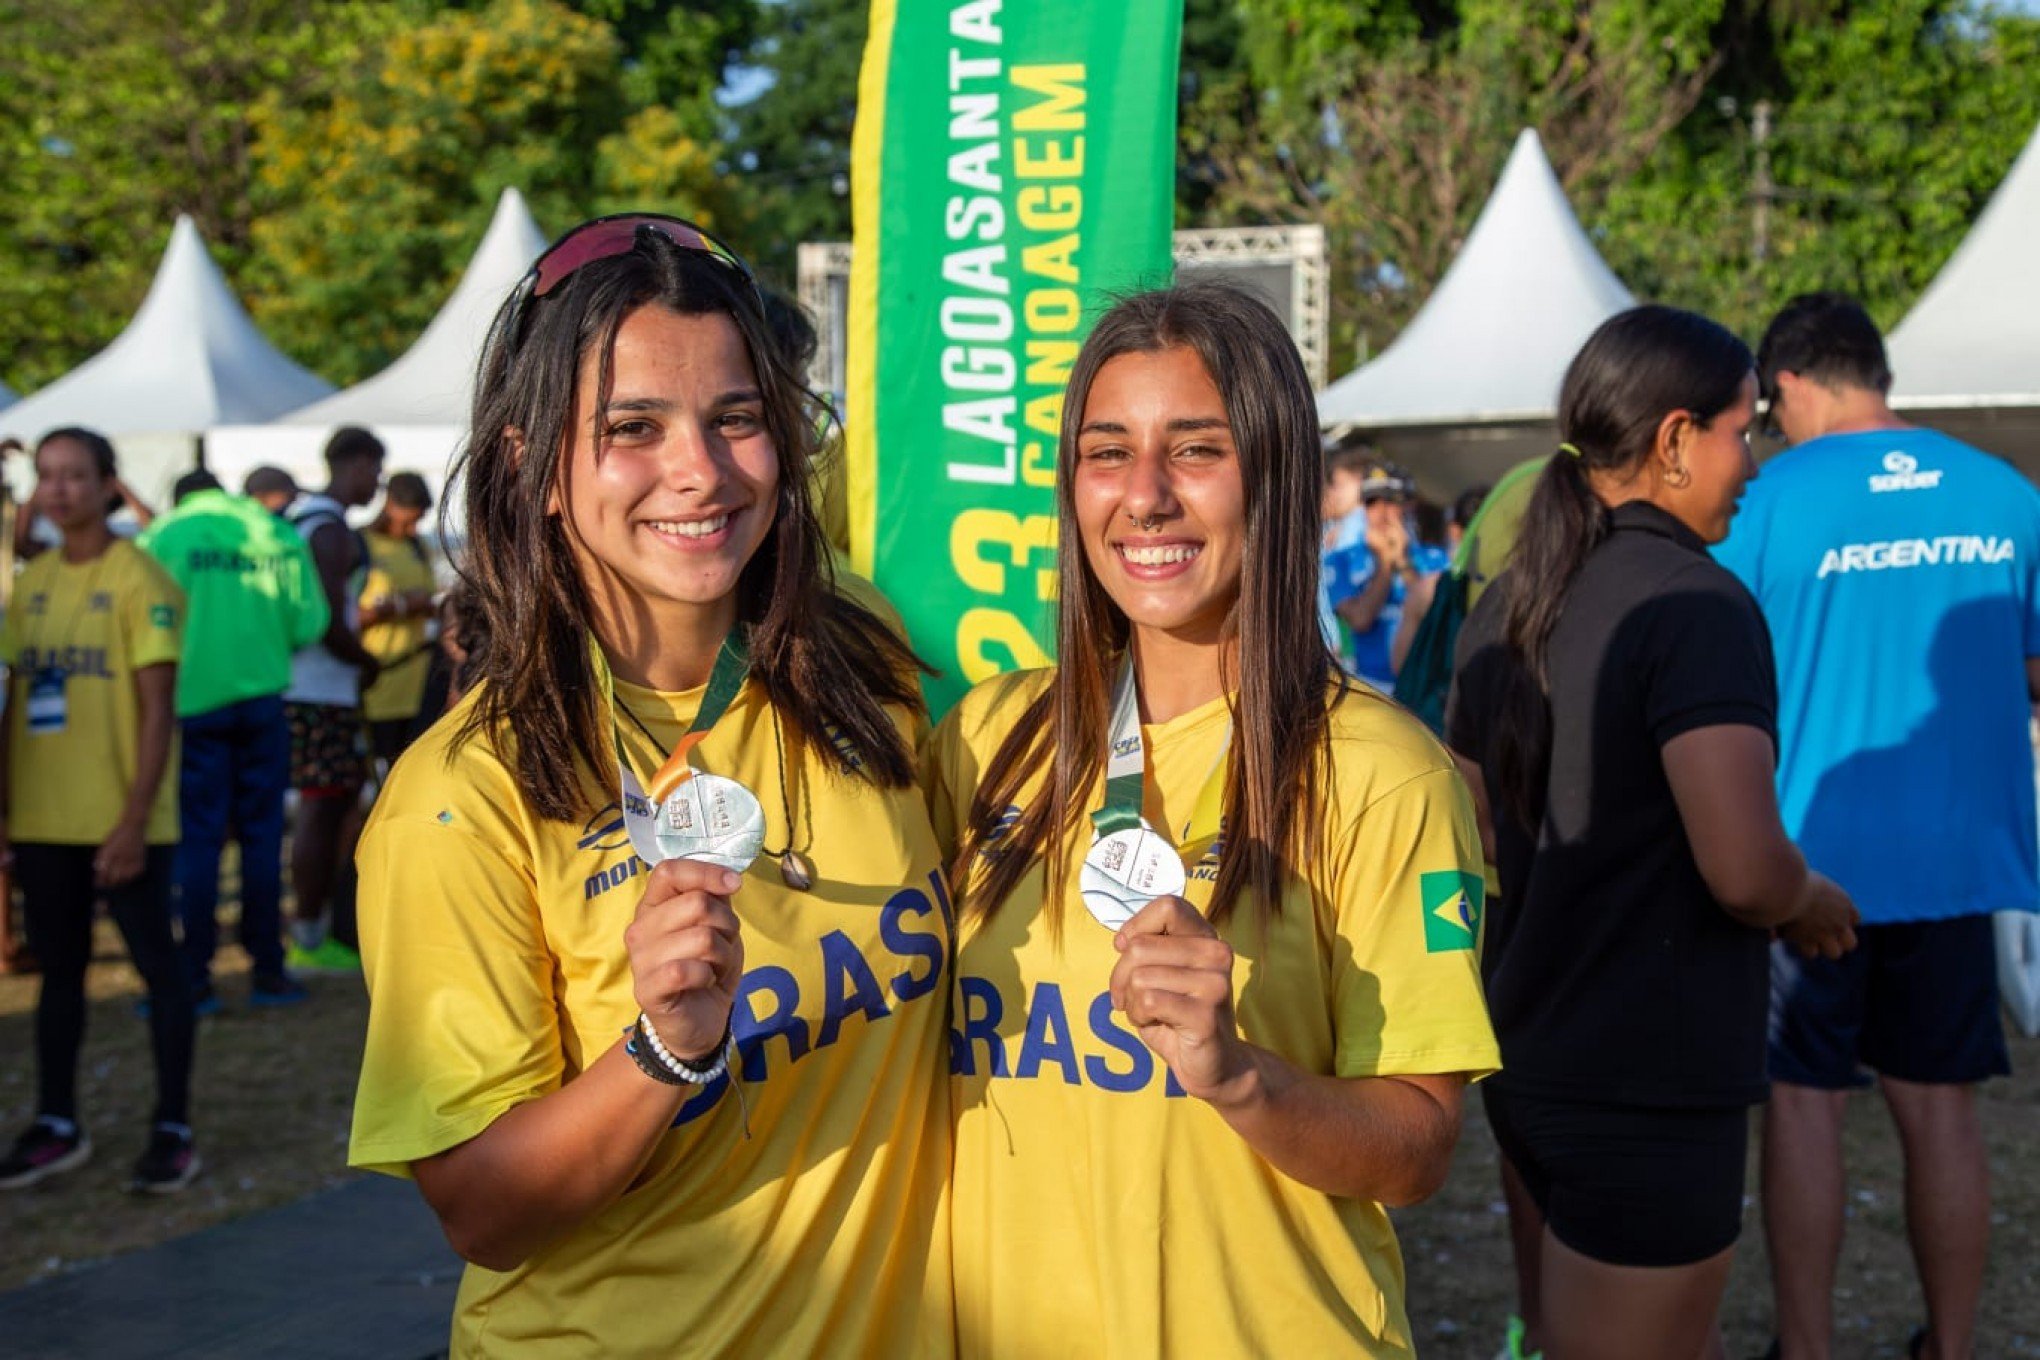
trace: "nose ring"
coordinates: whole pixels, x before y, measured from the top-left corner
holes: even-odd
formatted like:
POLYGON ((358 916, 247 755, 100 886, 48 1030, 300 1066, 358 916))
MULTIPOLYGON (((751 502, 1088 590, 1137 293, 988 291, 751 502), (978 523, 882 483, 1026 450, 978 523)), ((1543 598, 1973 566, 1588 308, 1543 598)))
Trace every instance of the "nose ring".
POLYGON ((1144 532, 1151 532, 1159 526, 1160 521, 1158 517, 1136 517, 1129 515, 1131 522, 1139 529, 1144 532))

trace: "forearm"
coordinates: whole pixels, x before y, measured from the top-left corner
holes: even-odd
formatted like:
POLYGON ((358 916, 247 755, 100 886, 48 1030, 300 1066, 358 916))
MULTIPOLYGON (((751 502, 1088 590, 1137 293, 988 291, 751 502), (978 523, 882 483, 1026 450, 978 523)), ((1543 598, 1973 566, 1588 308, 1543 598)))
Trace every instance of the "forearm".
POLYGON ((1781 834, 1774 842, 1753 847, 1741 861, 1737 874, 1708 876, 1710 891, 1727 914, 1744 925, 1759 929, 1773 929, 1794 919, 1804 910, 1814 883, 1802 852, 1781 834))
POLYGON ((174 722, 174 671, 167 684, 161 681, 149 682, 138 676, 139 706, 136 775, 130 787, 120 820, 136 827, 145 827, 167 770, 174 722))
POLYGON ((640 1071, 619 1040, 581 1074, 556 1091, 512 1108, 469 1142, 413 1165, 420 1188, 439 1218, 449 1241, 463 1258, 493 1270, 510 1270, 617 1199, 640 1173, 682 1105, 698 1088, 666 1086, 640 1071))
POLYGON ((1292 1179, 1331 1195, 1399 1206, 1419 1202, 1438 1190, 1446 1177, 1460 1124, 1458 1090, 1462 1079, 1456 1076, 1407 1079, 1396 1077, 1339 1078, 1305 1072, 1268 1050, 1248 1045, 1248 1068, 1211 1099, 1212 1108, 1265 1160, 1292 1179))
POLYGON ((1336 608, 1340 617, 1356 632, 1364 632, 1373 627, 1388 599, 1394 580, 1394 573, 1379 564, 1377 558, 1377 569, 1359 593, 1340 603, 1336 608))
POLYGON ((338 659, 356 667, 375 664, 374 658, 363 646, 358 636, 347 624, 343 615, 336 611, 321 639, 322 645, 338 659))

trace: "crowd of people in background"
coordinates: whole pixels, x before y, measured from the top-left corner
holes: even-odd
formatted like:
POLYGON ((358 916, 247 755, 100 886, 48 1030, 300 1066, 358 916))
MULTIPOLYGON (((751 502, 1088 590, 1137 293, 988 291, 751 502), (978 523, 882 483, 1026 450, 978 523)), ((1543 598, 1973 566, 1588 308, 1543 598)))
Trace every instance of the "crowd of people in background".
POLYGON ((1846 1092, 1876 1082, 1899 1128, 1925 1320, 1906 1347, 1929 1360, 1972 1355, 1991 1195, 1974 1090, 2006 1069, 1989 914, 2040 906, 2028 705, 2040 694, 2040 492, 2006 464, 1897 418, 1877 328, 1844 296, 1795 298, 1753 349, 1705 316, 1643 305, 1603 323, 1565 374, 1555 450, 1435 505, 1408 471, 1363 448, 1322 448, 1304 370, 1274 313, 1237 289, 1194 284, 1117 303, 1077 356, 1059 449, 1058 667, 985 681, 929 735, 913 653, 873 588, 833 567, 816 490, 826 411, 802 383, 802 329, 720 242, 678 219, 639 215, 584 223, 542 255, 491 330, 466 458, 467 585, 447 598, 421 529, 432 495, 363 429, 333 435, 321 492, 263 468, 235 495, 195 470, 159 517, 122 486, 108 441, 80 428, 45 436, 0 650, 12 670, 0 754, 1 861, 22 892, 27 939, 0 939, 11 967, 38 966, 38 1115, 0 1165, 0 1189, 56 1177, 92 1155, 76 1087, 95 902, 105 903, 143 980, 159 1092, 133 1185, 171 1193, 200 1169, 189 1101, 197 1016, 215 1012, 220 857, 235 841, 251 1006, 303 1003, 303 972, 370 970, 371 1014, 351 1160, 413 1177, 471 1269, 454 1324, 462 1352, 600 1333, 622 1348, 771 1346, 803 1353, 1048 1353, 1075 1331, 1131 1353, 1413 1350, 1388 1206, 1441 1184, 1472 1082, 1500 1151, 1519 1283, 1504 1356, 1709 1359, 1743 1212, 1750 1110, 1763 1106, 1760 1182, 1783 1360, 1831 1355, 1846 1092), (667 853, 695 799, 742 784, 758 867, 667 853), (1078 1240, 1095 1249, 1081 1282, 1042 1269, 1039 1254, 1078 1240), (1792 447, 1759 474, 1752 442, 1770 428, 1792 447), (286 792, 295 919, 282 913, 286 792))
POLYGON ((20 888, 25 930, 15 931, 11 903, 0 907, 0 944, 8 971, 38 973, 38 1115, 0 1162, 0 1189, 24 1188, 84 1165, 93 1152, 74 1094, 95 908, 103 902, 148 988, 137 1009, 150 1027, 158 1074, 159 1102, 132 1180, 135 1190, 167 1194, 186 1187, 202 1167, 187 1107, 197 1019, 223 1009, 214 978, 224 849, 238 850, 237 941, 248 960, 247 1005, 258 1010, 308 1001, 303 973, 360 973, 351 941, 351 855, 365 792, 429 719, 427 689, 447 690, 431 627, 438 617, 438 568, 419 531, 432 499, 422 476, 399 472, 382 488, 383 445, 368 431, 345 427, 328 440, 329 491, 308 495, 279 467, 255 468, 236 495, 201 467, 177 479, 170 508, 158 514, 119 478, 112 444, 88 429, 51 431, 34 449, 35 491, 16 511, 13 546, 22 567, 0 639, 10 676, 5 733, 7 840, 0 848, 0 886, 20 888), (288 798, 295 791, 300 817, 291 838, 296 919, 285 934, 283 858, 288 798), (381 514, 358 533, 340 511, 371 504, 382 491, 381 514))

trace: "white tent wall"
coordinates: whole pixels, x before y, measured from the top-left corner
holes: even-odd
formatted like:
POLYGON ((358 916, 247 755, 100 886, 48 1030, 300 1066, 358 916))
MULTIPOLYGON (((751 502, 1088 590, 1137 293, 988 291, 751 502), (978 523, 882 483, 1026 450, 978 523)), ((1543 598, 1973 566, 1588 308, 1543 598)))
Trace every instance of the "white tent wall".
POLYGON ((0 431, 31 442, 53 427, 87 425, 111 436, 143 434, 195 434, 217 424, 265 421, 333 391, 331 385, 270 347, 231 291, 189 216, 179 216, 148 294, 127 327, 109 346, 65 376, 0 412, 0 431))
POLYGON ((1319 397, 1320 422, 1327 427, 1355 427, 1369 431, 1549 421, 1564 369, 1586 336, 1606 317, 1633 304, 1633 296, 1600 258, 1570 207, 1533 129, 1521 132, 1492 193, 1455 259, 1419 312, 1379 357, 1330 385, 1319 397))

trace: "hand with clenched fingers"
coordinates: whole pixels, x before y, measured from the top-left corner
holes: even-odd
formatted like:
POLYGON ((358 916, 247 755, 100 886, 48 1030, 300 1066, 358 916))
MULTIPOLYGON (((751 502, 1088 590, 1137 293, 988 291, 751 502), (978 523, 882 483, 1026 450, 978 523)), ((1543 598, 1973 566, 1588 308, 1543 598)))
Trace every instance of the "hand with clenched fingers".
POLYGON ((743 968, 744 952, 739 923, 728 900, 742 882, 741 875, 723 867, 694 860, 672 859, 653 867, 633 921, 624 932, 637 1002, 662 1044, 676 1056, 689 1061, 703 1061, 714 1055, 726 1032, 743 968))
POLYGON ((1154 898, 1116 933, 1115 944, 1121 955, 1111 975, 1109 989, 1115 1008, 1125 1013, 1144 1043, 1164 1061, 1188 1094, 1210 1101, 1223 1101, 1229 1087, 1247 1076, 1252 1058, 1239 1034, 1233 1011, 1232 950, 1217 934, 1211 923, 1179 896, 1154 898))

